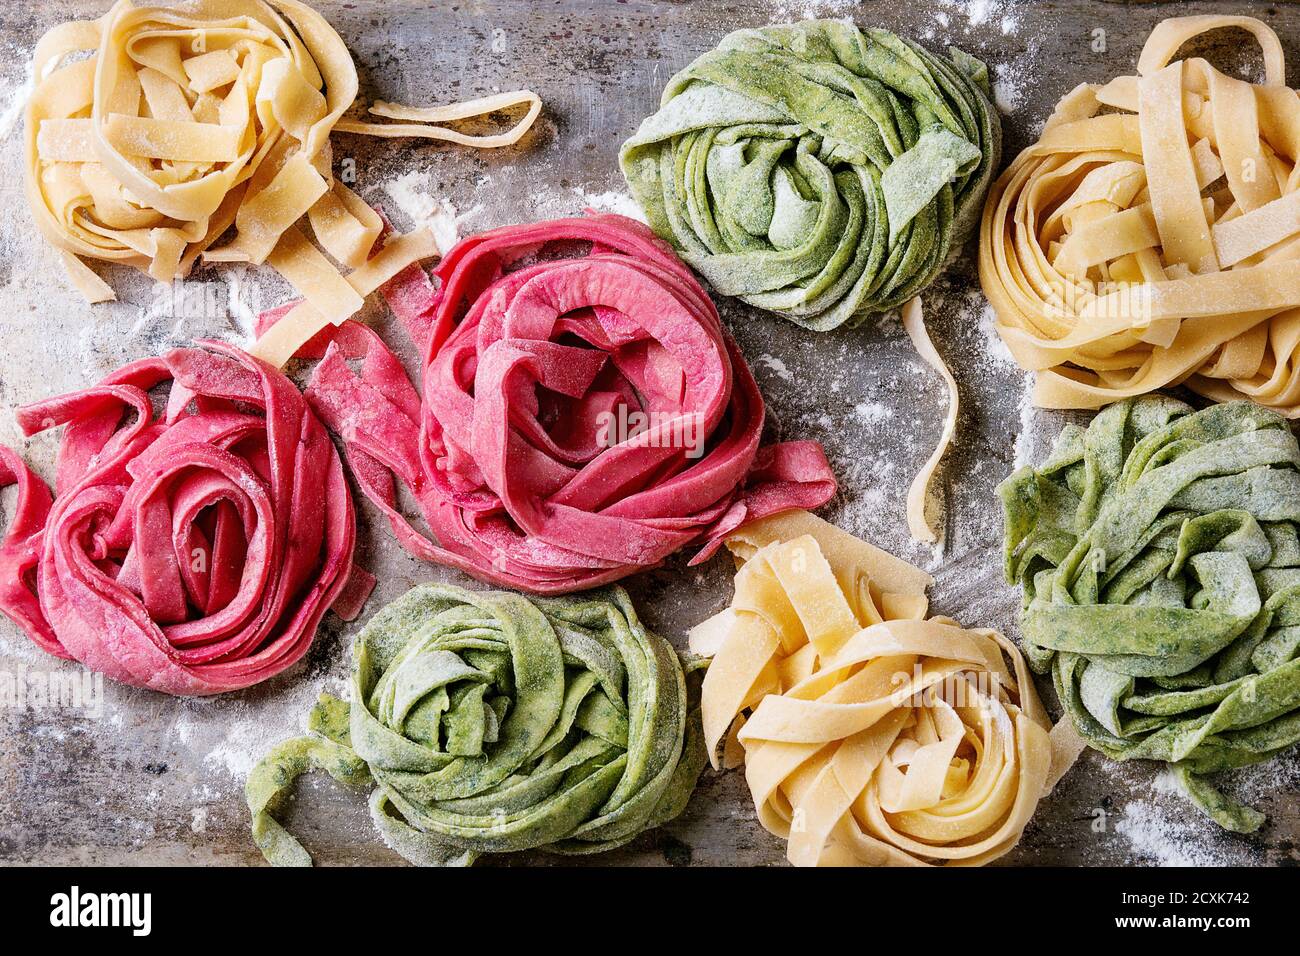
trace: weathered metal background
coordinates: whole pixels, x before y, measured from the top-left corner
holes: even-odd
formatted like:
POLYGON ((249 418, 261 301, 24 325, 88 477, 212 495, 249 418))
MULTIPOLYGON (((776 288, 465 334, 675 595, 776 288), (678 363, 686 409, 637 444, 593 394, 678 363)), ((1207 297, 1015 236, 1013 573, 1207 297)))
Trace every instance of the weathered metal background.
MULTIPOLYGON (((361 195, 386 205, 400 226, 409 227, 417 192, 460 216, 462 232, 599 208, 630 209, 616 163, 618 145, 654 107, 666 78, 732 29, 814 16, 845 16, 916 37, 936 48, 952 42, 986 59, 995 73, 1009 152, 1030 143, 1058 97, 1079 83, 1130 72, 1152 24, 1178 12, 1250 12, 1274 23, 1293 56, 1300 37, 1300 7, 1251 3, 1114 4, 1085 0, 1015 3, 1004 0, 734 0, 727 2, 524 0, 317 2, 349 44, 363 73, 363 97, 434 103, 529 85, 547 102, 543 118, 518 147, 493 152, 337 135, 336 158, 352 163, 361 195)), ((902 513, 905 486, 931 450, 945 409, 942 383, 918 360, 894 316, 821 338, 732 302, 720 303, 767 396, 775 434, 822 440, 843 483, 828 518, 935 572, 934 609, 970 624, 1014 630, 1017 596, 1000 578, 1000 517, 993 488, 1016 462, 1036 459, 1066 416, 1034 411, 1025 404, 1025 380, 998 341, 975 279, 971 245, 925 299, 933 336, 961 383, 963 408, 957 442, 942 471, 946 542, 940 552, 909 541, 902 513)), ((242 800, 243 774, 271 743, 296 733, 318 689, 340 690, 354 628, 329 618, 310 657, 292 671, 256 689, 215 699, 179 700, 109 683, 92 711, 11 706, 0 712, 0 862, 257 863, 242 800)), ((243 342, 250 314, 287 297, 285 285, 265 273, 215 268, 195 275, 184 297, 162 295, 135 276, 111 270, 120 301, 91 309, 66 287, 52 252, 36 235, 22 197, 21 111, 28 57, 43 30, 66 19, 98 17, 108 0, 0 4, 0 439, 21 450, 46 476, 52 473, 54 436, 23 441, 11 419, 15 405, 86 385, 128 360, 209 335, 243 342)), ((1153 765, 1116 766, 1089 754, 1041 806, 1012 864, 1293 863, 1300 859, 1300 761, 1295 756, 1238 774, 1231 786, 1269 813, 1270 825, 1249 839, 1220 833, 1161 783, 1153 765)), ((776 864, 784 846, 757 826, 741 773, 706 774, 684 817, 619 852, 578 861, 584 864, 776 864)), ((323 778, 303 783, 289 821, 322 864, 396 862, 371 830, 362 798, 323 778)), ((687 627, 724 605, 730 593, 729 563, 720 558, 700 570, 680 562, 629 582, 651 624, 680 644, 687 627)), ((418 581, 459 577, 407 557, 363 503, 363 557, 382 579, 370 612, 418 581)), ((77 668, 42 655, 6 620, 0 622, 0 678, 19 680, 77 668)), ((1226 36, 1211 53, 1223 64, 1256 67, 1243 36, 1226 36)), ((6 522, 12 511, 12 489, 0 501, 6 522)), ((385 329, 388 320, 376 306, 371 319, 385 329)))

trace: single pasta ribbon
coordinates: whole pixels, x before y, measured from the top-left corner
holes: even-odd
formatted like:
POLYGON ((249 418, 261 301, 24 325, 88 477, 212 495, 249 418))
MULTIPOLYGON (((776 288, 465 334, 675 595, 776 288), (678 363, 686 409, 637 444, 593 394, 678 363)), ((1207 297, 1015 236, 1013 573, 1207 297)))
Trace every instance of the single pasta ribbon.
POLYGON ((943 378, 947 392, 947 409, 939 440, 933 452, 911 483, 906 501, 906 516, 910 534, 915 539, 929 543, 936 543, 940 538, 927 514, 930 489, 938 467, 954 437, 960 408, 958 391, 955 379, 932 342, 925 325, 921 298, 917 296, 906 303, 902 310, 902 323, 914 347, 922 359, 943 378))
MULTIPOLYGON (((320 358, 306 395, 323 419, 344 441, 361 490, 385 512, 400 543, 418 557, 458 568, 482 580, 537 593, 565 593, 621 579, 693 544, 702 546, 697 563, 716 550, 723 536, 744 522, 791 507, 818 507, 834 494, 835 482, 820 445, 809 441, 760 445, 765 412, 757 384, 709 299, 686 266, 642 224, 611 214, 495 229, 466 239, 449 252, 437 268, 438 289, 418 265, 385 286, 385 295, 422 355, 422 391, 415 390, 392 351, 367 327, 354 322, 310 340, 301 354, 320 358), (397 507, 395 479, 411 491, 437 543, 415 529, 397 507)), ((283 309, 264 315, 263 323, 275 323, 283 309)))
POLYGON ((1021 626, 1028 658, 1037 670, 1050 671, 1066 712, 1083 742, 1116 760, 1146 759, 1166 762, 1200 807, 1225 829, 1251 833, 1265 821, 1263 815, 1222 795, 1202 775, 1266 760, 1300 741, 1300 450, 1282 415, 1243 400, 1196 411, 1176 400, 1155 396, 1120 401, 1100 412, 1086 429, 1067 425, 1043 465, 1019 469, 999 486, 1006 522, 1006 576, 1025 590, 1021 626))
POLYGON ((0 609, 43 649, 126 683, 178 695, 207 695, 251 686, 289 668, 308 651, 324 612, 332 606, 346 620, 356 616, 374 584, 369 574, 354 567, 355 517, 341 462, 326 430, 288 379, 231 346, 208 342, 126 365, 89 389, 22 407, 16 417, 27 435, 64 425, 53 496, 11 450, 0 446, 0 482, 20 486, 15 514, 0 549, 0 609), (155 415, 148 391, 171 384, 165 410, 155 415))
POLYGON ((588 854, 614 848, 676 817, 685 807, 705 762, 697 710, 688 706, 686 674, 673 647, 642 625, 625 591, 615 587, 561 599, 530 598, 509 592, 471 592, 453 586, 429 584, 416 587, 373 617, 353 644, 352 704, 323 694, 308 721, 314 735, 279 743, 252 771, 245 786, 255 842, 274 865, 310 865, 311 857, 273 816, 299 775, 320 768, 352 787, 375 785, 368 804, 383 841, 408 860, 421 865, 470 865, 478 855, 541 848, 558 854, 588 854))
POLYGON ((1295 264, 1300 251, 1300 95, 1285 86, 1283 50, 1273 29, 1251 17, 1204 15, 1164 20, 1151 34, 1138 61, 1138 75, 1119 77, 1104 85, 1082 84, 1060 101, 1038 142, 1021 153, 990 190, 981 225, 979 277, 996 314, 999 332, 1021 367, 1037 372, 1035 402, 1050 408, 1091 408, 1179 383, 1217 402, 1247 397, 1293 418, 1300 415, 1300 272, 1295 264), (1200 58, 1173 60, 1182 44, 1201 34, 1228 27, 1250 30, 1264 51, 1265 80, 1257 85, 1226 76, 1200 58))
POLYGON ((357 71, 341 38, 321 15, 297 0, 210 0, 174 7, 138 7, 120 0, 100 20, 68 22, 52 29, 39 42, 33 60, 36 86, 26 112, 26 190, 29 207, 42 234, 57 247, 75 285, 92 303, 114 298, 112 290, 81 259, 121 262, 166 283, 187 275, 197 260, 271 264, 307 301, 279 330, 282 339, 293 329, 298 341, 260 344, 253 353, 278 366, 318 329, 358 312, 367 296, 409 263, 438 254, 432 235, 423 229, 376 250, 382 219, 332 174, 331 131, 384 136, 417 136, 479 147, 500 147, 519 141, 540 112, 541 100, 527 89, 428 110, 378 102, 369 113, 406 122, 389 124, 343 119, 358 94, 357 71), (525 116, 505 133, 474 136, 430 125, 527 105, 525 116), (304 217, 310 224, 316 244, 299 227, 304 217))
POLYGON ((845 21, 810 21, 734 32, 669 81, 658 109, 622 147, 619 163, 649 221, 718 292, 780 314, 806 328, 825 331, 898 306, 928 285, 973 228, 999 160, 1001 132, 984 64, 953 47, 947 60, 885 30, 861 30, 845 21))
POLYGON ((743 765, 761 824, 788 843, 788 860, 797 865, 982 865, 1013 849, 1040 800, 1070 764, 1073 754, 1055 744, 1024 659, 1014 644, 993 630, 966 630, 948 617, 925 618, 930 575, 804 512, 790 511, 743 528, 725 541, 739 565, 732 605, 690 631, 691 652, 712 658, 703 683, 701 704, 705 741, 714 767, 743 765))

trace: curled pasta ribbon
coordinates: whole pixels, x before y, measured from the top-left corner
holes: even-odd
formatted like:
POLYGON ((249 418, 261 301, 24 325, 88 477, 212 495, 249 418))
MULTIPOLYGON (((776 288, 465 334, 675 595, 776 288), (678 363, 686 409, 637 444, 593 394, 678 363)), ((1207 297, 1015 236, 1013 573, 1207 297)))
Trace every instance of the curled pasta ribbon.
POLYGON ((938 535, 926 514, 930 488, 936 471, 954 436, 959 412, 959 394, 955 379, 933 344, 925 327, 921 300, 918 295, 903 306, 902 323, 917 352, 928 365, 940 374, 944 381, 948 395, 947 411, 939 440, 929 459, 915 477, 909 489, 906 504, 906 513, 909 530, 913 538, 930 543, 938 541, 938 535))
POLYGON ((1064 707, 1082 741, 1114 759, 1166 761, 1197 804, 1224 828, 1251 833, 1265 822, 1262 813, 1226 798, 1201 775, 1264 761, 1300 742, 1300 446, 1281 414, 1241 400, 1197 411, 1168 397, 1151 396, 1114 403, 1097 415, 1087 429, 1067 426, 1042 466, 1021 468, 998 487, 1006 518, 1006 575, 1025 589, 1021 625, 1027 655, 1035 668, 1051 672, 1064 707))
POLYGON ((770 832, 789 841, 788 857, 795 865, 981 865, 1006 853, 1017 843, 1036 806, 1072 759, 1056 760, 1047 722, 1022 655, 1011 642, 992 630, 965 630, 949 618, 926 619, 928 574, 804 512, 794 511, 751 524, 726 540, 739 565, 732 606, 690 632, 691 652, 712 657, 702 688, 703 735, 716 768, 721 745, 729 765, 743 764, 760 821, 770 832))
POLYGON ((1038 372, 1034 401, 1051 408, 1090 408, 1180 383, 1216 401, 1247 397, 1294 418, 1300 414, 1300 208, 1300 96, 1284 85, 1285 67, 1278 37, 1266 24, 1248 17, 1205 15, 1166 20, 1153 31, 1139 59, 1137 76, 1120 77, 1102 86, 1082 85, 1061 100, 1039 139, 1013 162, 990 191, 981 226, 980 271, 982 285, 998 316, 998 330, 1021 367, 1038 372), (1181 46, 1196 35, 1228 26, 1249 29, 1264 50, 1265 82, 1256 85, 1226 76, 1202 59, 1172 60, 1181 46))
POLYGON ((337 324, 360 309, 365 297, 411 262, 439 252, 426 229, 373 251, 383 226, 380 216, 333 176, 329 134, 335 129, 385 136, 421 136, 479 147, 505 146, 521 138, 540 111, 540 99, 529 91, 501 94, 453 106, 423 109, 380 103, 370 107, 374 115, 423 123, 387 124, 343 120, 358 91, 357 72, 343 41, 323 17, 298 0, 208 0, 175 8, 141 7, 119 0, 102 19, 61 24, 41 38, 32 61, 37 85, 27 108, 26 188, 29 205, 42 234, 59 249, 73 281, 91 302, 109 300, 113 291, 82 262, 83 258, 121 262, 165 282, 187 275, 197 259, 271 264, 306 300, 301 312, 281 327, 281 337, 295 329, 297 345, 255 348, 257 355, 277 365, 324 324, 337 324), (507 133, 475 137, 428 125, 527 104, 527 114, 507 133), (299 228, 304 216, 311 226, 315 244, 299 228))
POLYGON ((289 740, 275 747, 252 771, 245 787, 255 841, 272 865, 310 865, 311 857, 273 816, 300 774, 320 768, 352 787, 372 785, 371 815, 385 842, 409 861, 425 865, 469 865, 480 855, 540 848, 560 854, 587 854, 615 848, 683 811, 705 762, 697 710, 688 706, 685 672, 673 647, 642 625, 625 591, 616 587, 562 599, 539 599, 506 592, 471 592, 448 585, 419 585, 375 616, 355 641, 351 704, 323 694, 309 721, 313 736, 289 740))
POLYGON ((669 81, 658 109, 622 147, 619 163, 648 220, 719 293, 736 296, 812 330, 825 331, 901 305, 929 284, 972 230, 1000 157, 1001 132, 984 64, 953 47, 946 59, 880 28, 862 31, 845 21, 812 21, 733 32, 669 81))
POLYGON ((19 484, 17 509, 0 549, 0 609, 41 648, 123 682, 177 695, 205 695, 243 688, 277 675, 305 655, 327 608, 350 620, 360 611, 374 580, 352 565, 356 520, 341 461, 324 427, 288 379, 230 346, 209 342, 124 366, 90 389, 19 408, 18 422, 27 435, 64 425, 54 496, 11 450, 0 446, 0 482, 19 484), (170 383, 166 410, 156 417, 148 392, 170 383))
POLYGON ((419 558, 459 568, 482 580, 543 594, 565 593, 621 579, 693 544, 704 548, 696 562, 715 551, 724 535, 744 522, 792 507, 818 507, 834 495, 835 481, 820 445, 805 441, 760 445, 766 409, 753 377, 708 297, 687 267, 640 222, 610 214, 493 229, 460 242, 439 264, 439 287, 416 265, 385 287, 385 295, 423 356, 422 391, 413 387, 397 357, 367 327, 352 322, 309 343, 309 353, 319 357, 307 398, 344 442, 361 489, 383 511, 402 545, 419 558), (395 478, 414 495, 436 542, 415 529, 397 507, 395 478))
POLYGON ((512 145, 520 140, 540 114, 542 102, 538 95, 528 89, 492 95, 451 105, 432 107, 412 107, 380 101, 371 105, 367 111, 376 116, 405 122, 384 124, 343 119, 335 124, 334 130, 388 138, 414 137, 431 139, 480 148, 493 148, 512 145), (478 117, 501 110, 512 109, 526 105, 527 111, 512 127, 502 133, 472 135, 430 124, 443 123, 478 117))

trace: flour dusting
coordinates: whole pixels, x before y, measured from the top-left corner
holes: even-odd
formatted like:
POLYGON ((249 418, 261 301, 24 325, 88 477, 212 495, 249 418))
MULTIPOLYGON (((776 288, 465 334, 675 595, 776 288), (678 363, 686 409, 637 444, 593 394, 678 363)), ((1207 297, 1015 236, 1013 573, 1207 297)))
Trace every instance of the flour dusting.
POLYGON ((999 111, 1004 115, 1011 115, 1023 104, 1026 97, 1026 78, 1022 70, 1013 64, 999 63, 994 66, 993 90, 995 103, 999 111))
POLYGON ((435 198, 426 189, 427 175, 418 169, 389 180, 383 184, 383 189, 396 204, 403 214, 411 219, 415 228, 427 227, 433 235, 440 254, 445 255, 460 240, 460 225, 481 210, 476 206, 462 214, 450 200, 435 198))
POLYGON ((1157 797, 1130 801, 1122 811, 1122 816, 1115 826, 1115 832, 1127 840, 1137 861, 1162 866, 1225 866, 1238 862, 1230 849, 1218 845, 1212 832, 1215 825, 1184 799, 1173 799, 1163 791, 1157 797))
POLYGON ((646 219, 644 212, 634 198, 626 192, 610 190, 599 193, 586 192, 580 187, 574 187, 574 191, 587 206, 598 211, 615 213, 645 223, 646 219))
POLYGON ((782 360, 770 354, 764 354, 757 359, 757 363, 762 365, 772 370, 778 377, 787 382, 792 382, 794 379, 794 375, 782 360))
POLYGON ((893 409, 879 402, 863 402, 855 405, 853 410, 855 414, 866 423, 878 423, 894 417, 893 409))
POLYGON ((240 780, 244 779, 277 739, 284 736, 283 731, 273 725, 260 720, 242 719, 232 723, 225 739, 212 748, 204 757, 204 763, 223 770, 240 780))
MULTIPOLYGON (((24 113, 28 101, 33 90, 33 80, 29 77, 15 87, 8 84, 0 85, 0 141, 7 139, 16 128, 24 113)), ((22 54, 23 62, 30 58, 30 54, 22 54)))
POLYGON ((779 0, 772 9, 773 22, 821 19, 832 19, 852 16, 860 5, 856 0, 779 0))

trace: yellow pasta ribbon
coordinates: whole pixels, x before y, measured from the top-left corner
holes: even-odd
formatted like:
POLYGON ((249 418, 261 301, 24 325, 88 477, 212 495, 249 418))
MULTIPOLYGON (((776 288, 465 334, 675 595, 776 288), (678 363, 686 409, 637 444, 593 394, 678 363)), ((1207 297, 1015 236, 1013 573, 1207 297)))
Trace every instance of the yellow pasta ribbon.
POLYGON ((377 103, 369 113, 405 123, 379 123, 343 119, 358 94, 357 70, 343 41, 326 19, 299 0, 202 0, 173 8, 136 6, 120 0, 101 19, 57 25, 40 40, 32 60, 36 85, 26 112, 26 195, 40 232, 59 249, 71 280, 91 303, 113 299, 113 290, 82 261, 92 259, 124 263, 165 282, 186 276, 197 260, 270 264, 305 298, 304 304, 280 321, 275 338, 254 347, 253 354, 279 365, 316 331, 356 314, 368 294, 406 265, 439 252, 427 229, 403 238, 400 255, 372 254, 384 228, 380 216, 332 174, 330 135, 333 130, 383 136, 418 136, 478 147, 501 147, 519 141, 539 114, 542 102, 531 90, 503 93, 451 106, 423 108, 377 103), (475 136, 431 125, 526 105, 526 114, 506 132, 475 136), (297 225, 307 218, 315 243, 297 225))
POLYGON ((1038 142, 1021 153, 992 188, 981 220, 980 283, 997 314, 999 332, 1021 367, 1037 372, 1035 402, 1048 408, 1091 408, 1178 383, 1218 402, 1246 397, 1293 418, 1300 417, 1300 104, 1300 94, 1286 86, 1282 45, 1270 26, 1247 16, 1200 15, 1165 20, 1152 32, 1138 61, 1138 72, 1101 85, 1082 84, 1060 101, 1038 142), (1173 60, 1182 45, 1197 35, 1231 26, 1251 31, 1263 51, 1265 82, 1254 84, 1226 76, 1202 59, 1173 60))
POLYGON ((948 617, 925 618, 930 575, 803 511, 790 511, 747 525, 726 540, 739 565, 732 606, 691 630, 691 652, 712 657, 702 690, 703 727, 713 766, 743 764, 760 822, 772 833, 788 840, 788 860, 797 865, 982 865, 1008 852, 1018 841, 1036 806, 1078 753, 1072 740, 1054 741, 1024 660, 1016 646, 994 630, 966 630, 948 617))

